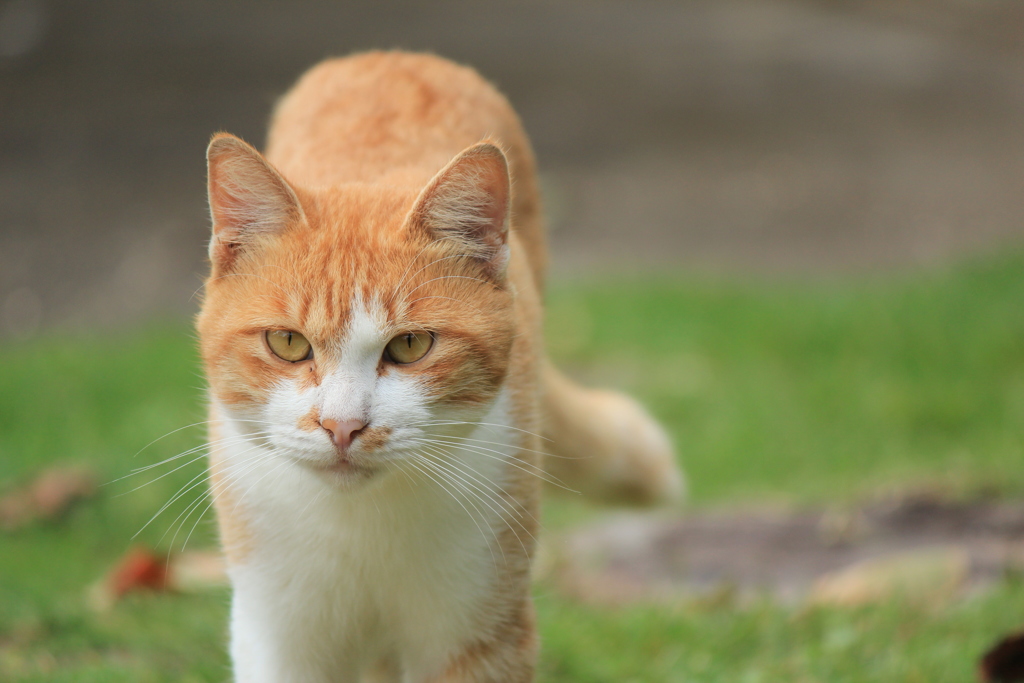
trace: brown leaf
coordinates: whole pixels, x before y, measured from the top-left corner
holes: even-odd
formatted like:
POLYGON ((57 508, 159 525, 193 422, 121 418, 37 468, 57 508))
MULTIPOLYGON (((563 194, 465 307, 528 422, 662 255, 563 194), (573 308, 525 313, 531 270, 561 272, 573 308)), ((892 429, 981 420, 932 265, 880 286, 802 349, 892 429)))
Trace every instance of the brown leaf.
POLYGON ((170 556, 157 553, 145 547, 138 546, 129 550, 101 580, 89 590, 89 603, 99 611, 106 611, 127 593, 142 591, 162 592, 171 591, 189 592, 227 585, 227 575, 222 555, 215 551, 190 551, 170 556))
POLYGON ((898 595, 919 602, 941 602, 951 597, 965 585, 970 569, 970 555, 962 549, 954 546, 913 550, 863 561, 841 570, 824 575, 814 584, 809 597, 812 602, 852 606, 881 601, 898 595))
POLYGON ((12 491, 0 498, 0 527, 9 530, 15 530, 37 520, 51 520, 61 517, 76 503, 94 495, 96 491, 95 477, 92 471, 83 467, 61 466, 48 469, 27 485, 12 491))
POLYGON ((141 590, 162 591, 170 587, 168 579, 169 575, 167 556, 160 556, 146 548, 138 546, 129 550, 101 580, 91 587, 89 594, 89 603, 99 611, 106 611, 127 593, 141 590))

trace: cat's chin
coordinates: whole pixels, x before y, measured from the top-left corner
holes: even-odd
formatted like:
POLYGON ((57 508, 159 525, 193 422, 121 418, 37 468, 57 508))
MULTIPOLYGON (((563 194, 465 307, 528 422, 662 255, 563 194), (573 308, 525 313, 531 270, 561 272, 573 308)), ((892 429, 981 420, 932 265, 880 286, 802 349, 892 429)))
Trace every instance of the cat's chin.
POLYGON ((313 473, 324 482, 333 488, 343 490, 355 488, 377 477, 382 473, 380 468, 357 464, 347 459, 340 459, 327 463, 305 460, 299 460, 300 464, 313 473))

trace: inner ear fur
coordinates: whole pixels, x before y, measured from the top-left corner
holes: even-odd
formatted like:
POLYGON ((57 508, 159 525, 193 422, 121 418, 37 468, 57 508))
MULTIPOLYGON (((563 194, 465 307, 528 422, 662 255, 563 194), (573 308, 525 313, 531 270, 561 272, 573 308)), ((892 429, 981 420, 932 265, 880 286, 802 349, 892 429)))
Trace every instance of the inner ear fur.
POLYGON ((484 141, 466 149, 458 155, 432 179, 417 198, 409 219, 415 228, 427 231, 430 238, 448 240, 457 252, 479 261, 492 276, 502 278, 508 263, 508 240, 511 187, 507 161, 503 152, 493 143, 484 141))
POLYGON ((279 233, 304 215, 294 190, 256 149, 233 135, 221 133, 214 136, 207 150, 208 176, 208 194, 213 227, 209 253, 214 269, 222 271, 230 269, 232 262, 247 245, 259 237, 279 233))

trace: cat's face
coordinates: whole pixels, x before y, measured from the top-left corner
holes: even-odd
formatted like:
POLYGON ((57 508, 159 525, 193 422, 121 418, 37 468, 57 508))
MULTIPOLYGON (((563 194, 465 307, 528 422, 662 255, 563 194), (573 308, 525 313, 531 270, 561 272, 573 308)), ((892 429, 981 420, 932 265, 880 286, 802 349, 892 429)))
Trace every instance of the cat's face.
POLYGON ((215 229, 211 251, 212 269, 198 323, 204 362, 213 398, 239 428, 271 448, 276 455, 342 486, 371 478, 427 446, 433 435, 466 432, 465 423, 479 421, 496 399, 505 380, 514 330, 513 299, 503 276, 507 253, 507 173, 502 156, 493 147, 463 161, 458 158, 422 192, 366 186, 351 186, 313 193, 293 189, 249 148, 233 138, 217 138, 211 146, 211 200, 215 229))

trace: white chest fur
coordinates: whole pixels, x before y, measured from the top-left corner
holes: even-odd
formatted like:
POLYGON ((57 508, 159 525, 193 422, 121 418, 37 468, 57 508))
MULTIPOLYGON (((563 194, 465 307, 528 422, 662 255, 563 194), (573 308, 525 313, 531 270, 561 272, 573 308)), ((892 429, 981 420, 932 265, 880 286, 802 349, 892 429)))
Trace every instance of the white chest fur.
MULTIPOLYGON (((438 672, 454 648, 470 640, 487 619, 486 610, 504 556, 496 538, 506 524, 506 511, 498 497, 514 446, 514 428, 478 427, 469 437, 488 442, 487 452, 450 450, 451 470, 391 472, 354 491, 337 491, 309 471, 280 454, 256 453, 240 446, 225 452, 227 485, 232 487, 239 514, 252 537, 251 552, 230 570, 234 591, 232 611, 232 654, 239 683, 266 681, 356 681, 364 670, 384 656, 396 660, 410 682, 438 672)), ((480 423, 510 427, 506 397, 501 397, 480 423)), ((228 419, 224 424, 227 438, 238 431, 228 419)))

